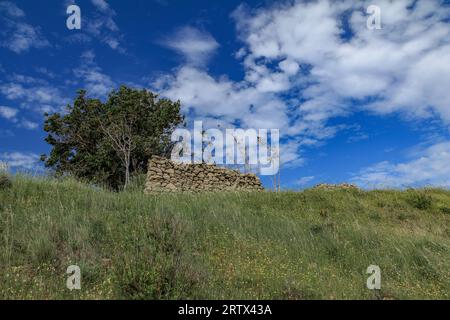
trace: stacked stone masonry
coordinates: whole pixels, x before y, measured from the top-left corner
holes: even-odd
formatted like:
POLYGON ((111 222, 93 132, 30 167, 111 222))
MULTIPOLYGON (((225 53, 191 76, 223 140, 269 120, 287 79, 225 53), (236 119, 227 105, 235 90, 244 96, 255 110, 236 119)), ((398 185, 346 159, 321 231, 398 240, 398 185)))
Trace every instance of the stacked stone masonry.
POLYGON ((225 191, 262 191, 263 187, 258 177, 254 174, 243 174, 236 170, 232 170, 208 164, 180 164, 164 158, 153 156, 149 162, 147 178, 145 190, 146 193, 165 192, 180 192, 225 191))

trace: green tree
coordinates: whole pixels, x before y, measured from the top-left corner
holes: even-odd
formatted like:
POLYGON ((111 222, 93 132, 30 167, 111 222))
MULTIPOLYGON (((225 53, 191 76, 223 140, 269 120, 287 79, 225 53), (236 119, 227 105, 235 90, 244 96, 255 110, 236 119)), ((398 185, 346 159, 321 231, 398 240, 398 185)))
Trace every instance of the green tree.
POLYGON ((128 185, 132 174, 146 171, 148 160, 152 155, 169 156, 172 145, 170 135, 177 126, 183 123, 184 119, 180 112, 180 101, 174 102, 167 99, 159 99, 157 95, 146 90, 138 90, 122 86, 117 90, 113 90, 104 104, 98 99, 88 98, 85 90, 80 90, 72 105, 68 105, 65 114, 46 114, 44 129, 49 135, 44 140, 52 146, 50 153, 41 157, 47 167, 52 169, 58 175, 69 175, 92 182, 106 184, 115 189, 128 185))

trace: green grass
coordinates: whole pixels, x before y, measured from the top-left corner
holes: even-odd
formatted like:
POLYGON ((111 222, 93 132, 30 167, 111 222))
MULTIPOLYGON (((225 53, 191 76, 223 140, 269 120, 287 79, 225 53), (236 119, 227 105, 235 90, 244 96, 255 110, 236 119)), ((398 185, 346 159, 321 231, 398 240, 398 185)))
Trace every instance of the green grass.
POLYGON ((299 299, 450 299, 450 191, 434 189, 398 191, 306 190, 302 192, 252 193, 145 195, 136 188, 120 193, 113 193, 69 180, 59 181, 48 178, 31 178, 15 176, 11 188, 0 190, 0 299, 299 299), (382 289, 373 291, 366 289, 366 268, 373 263, 381 267, 382 273, 382 289), (83 289, 70 291, 66 287, 66 267, 74 264, 81 267, 83 289))

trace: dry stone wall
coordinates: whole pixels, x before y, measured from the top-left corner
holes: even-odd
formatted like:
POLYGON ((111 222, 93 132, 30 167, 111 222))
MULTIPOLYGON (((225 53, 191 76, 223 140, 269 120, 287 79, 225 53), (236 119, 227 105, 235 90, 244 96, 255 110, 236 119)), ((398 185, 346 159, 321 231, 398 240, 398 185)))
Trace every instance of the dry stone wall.
POLYGON ((253 174, 243 174, 236 170, 232 170, 208 164, 180 164, 164 158, 153 156, 149 162, 145 193, 186 191, 190 192, 213 191, 258 191, 263 190, 262 184, 257 176, 253 174))
POLYGON ((313 187, 313 189, 328 190, 344 189, 351 190, 359 190, 358 186, 357 186, 353 184, 344 183, 338 184, 328 184, 322 183, 313 187))

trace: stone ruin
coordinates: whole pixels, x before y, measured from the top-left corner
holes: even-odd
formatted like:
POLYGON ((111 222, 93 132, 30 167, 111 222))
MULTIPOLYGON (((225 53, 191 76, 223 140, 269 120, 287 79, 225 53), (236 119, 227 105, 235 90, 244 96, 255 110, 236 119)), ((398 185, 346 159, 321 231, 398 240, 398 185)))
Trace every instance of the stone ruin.
POLYGON ((215 191, 260 191, 264 190, 259 178, 254 174, 243 174, 236 170, 232 170, 205 163, 199 164, 189 164, 177 163, 165 158, 153 156, 149 161, 147 177, 145 189, 145 193, 172 192, 192 192, 215 191))
POLYGON ((8 173, 9 169, 8 164, 6 162, 0 161, 0 173, 8 173))
POLYGON ((313 189, 324 190, 337 190, 341 189, 350 190, 359 190, 358 186, 357 186, 353 184, 346 183, 336 184, 330 184, 322 183, 313 187, 313 189))

